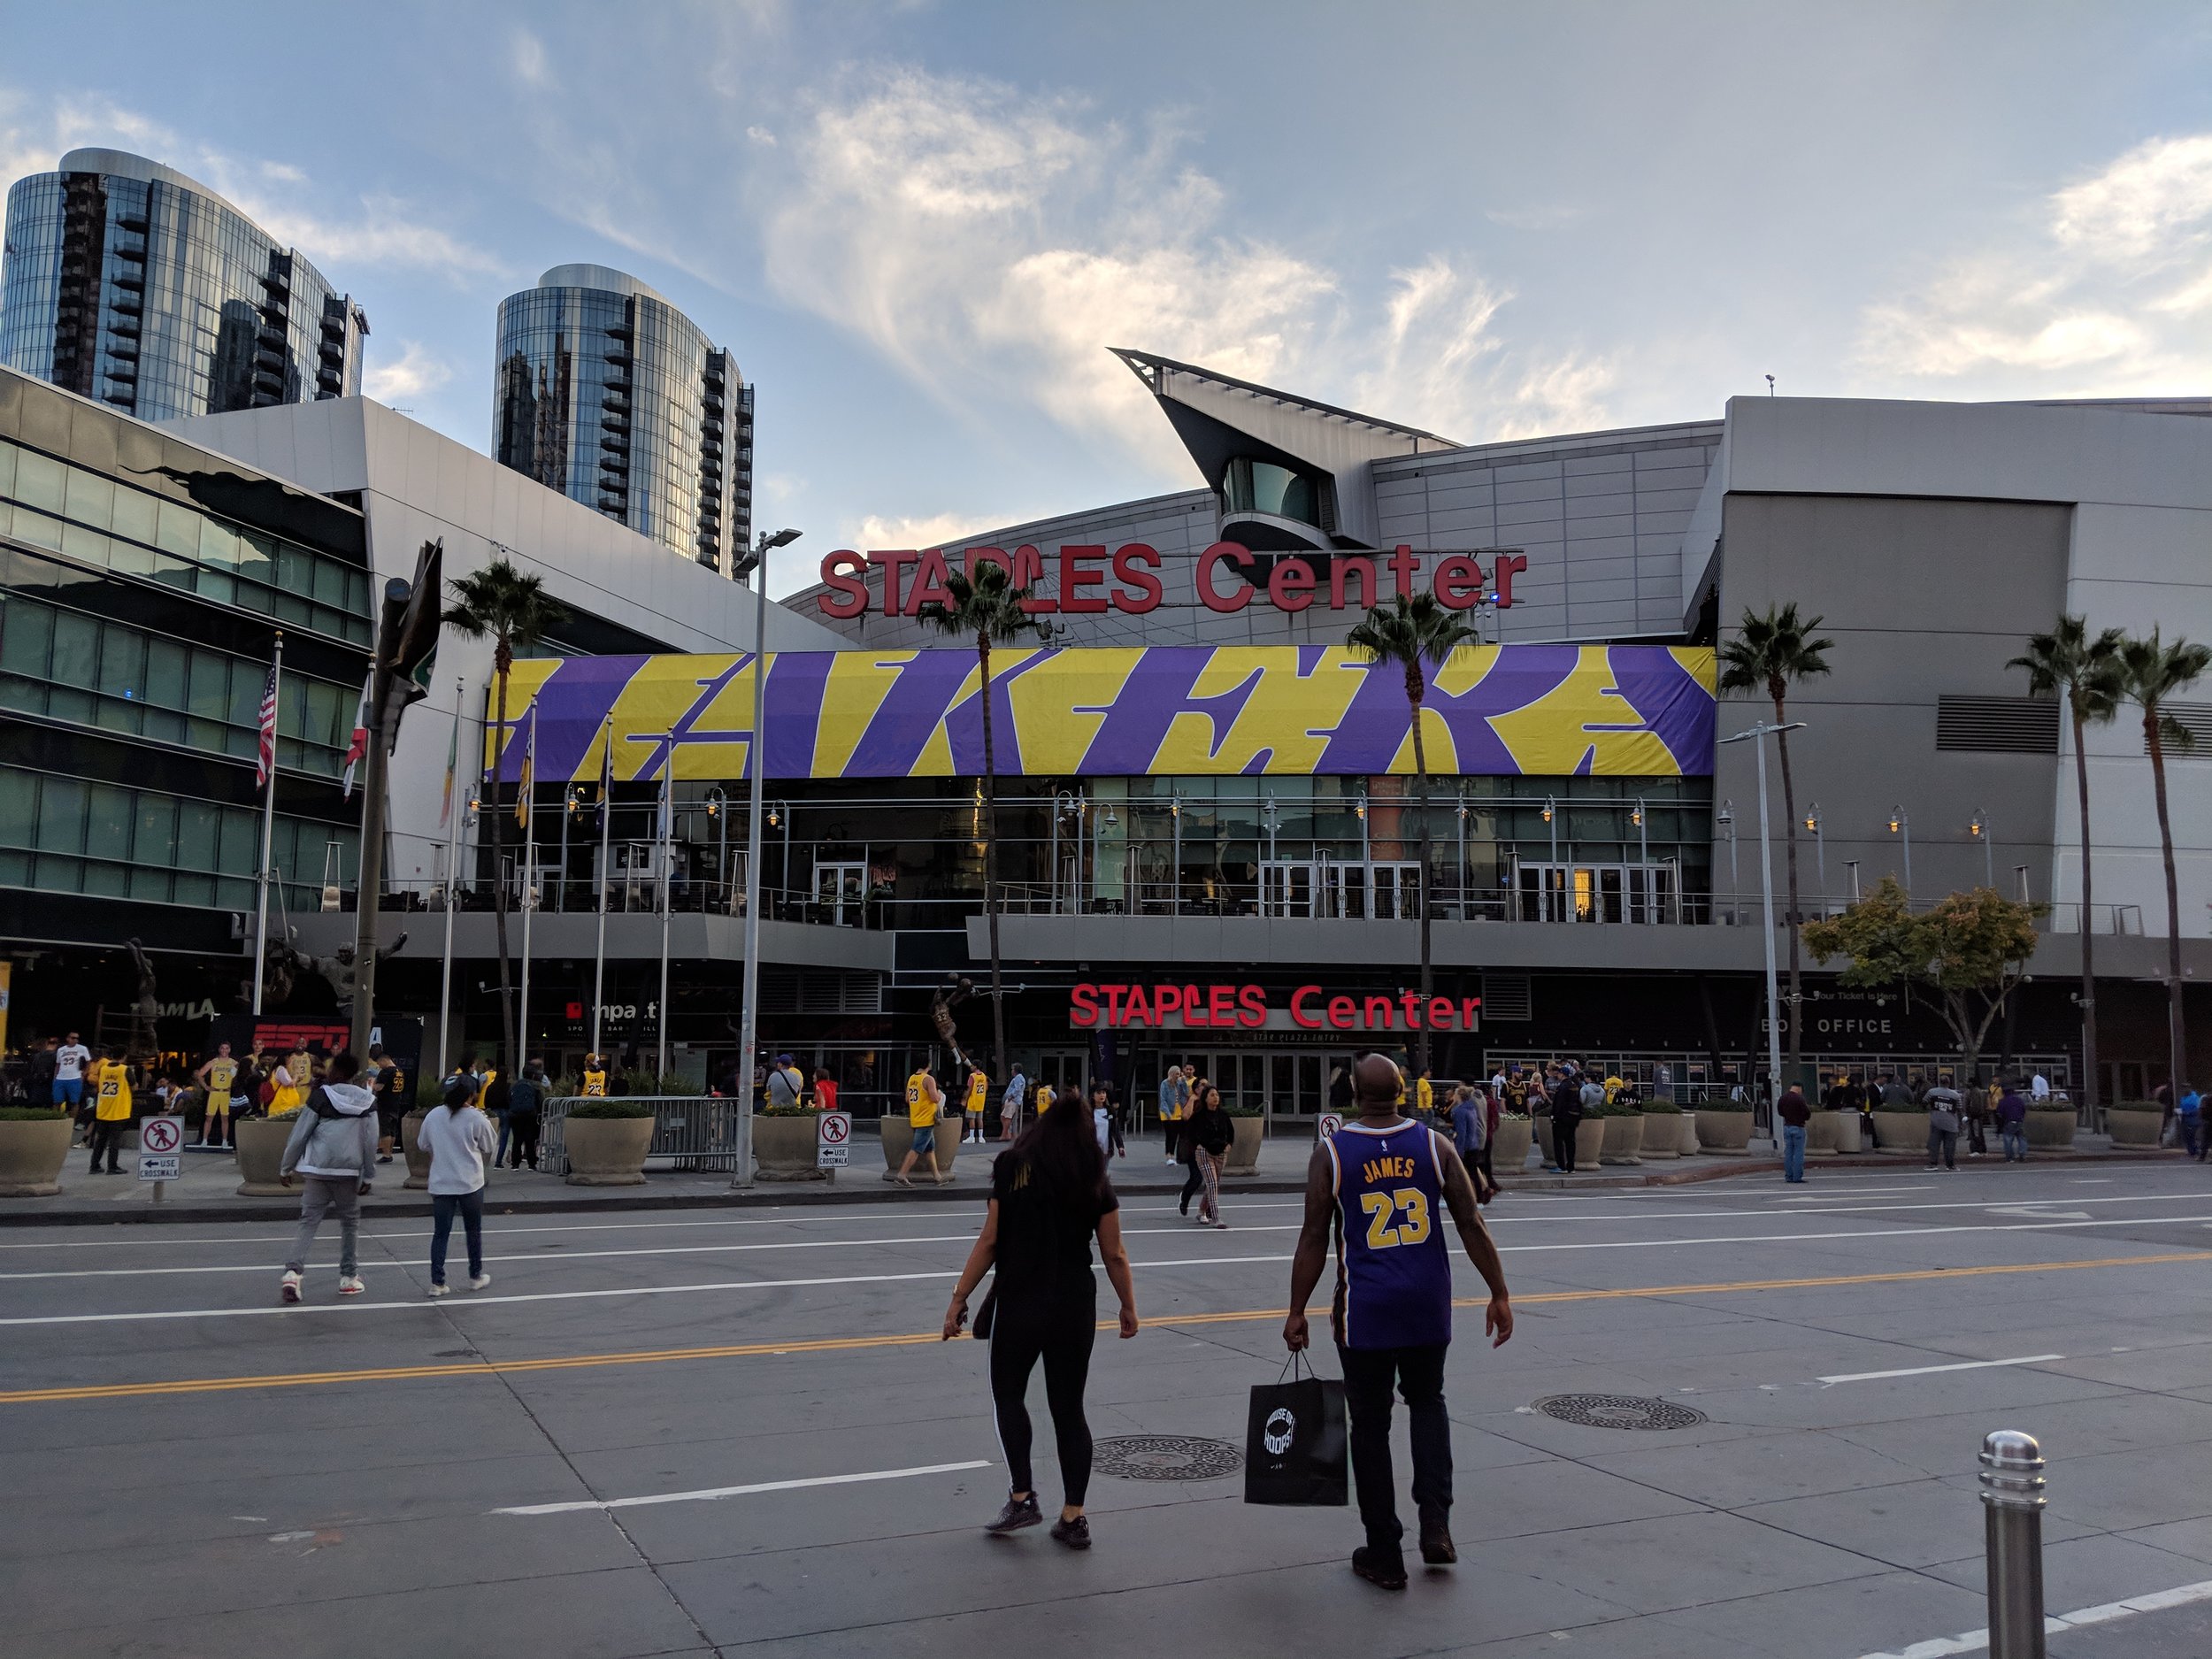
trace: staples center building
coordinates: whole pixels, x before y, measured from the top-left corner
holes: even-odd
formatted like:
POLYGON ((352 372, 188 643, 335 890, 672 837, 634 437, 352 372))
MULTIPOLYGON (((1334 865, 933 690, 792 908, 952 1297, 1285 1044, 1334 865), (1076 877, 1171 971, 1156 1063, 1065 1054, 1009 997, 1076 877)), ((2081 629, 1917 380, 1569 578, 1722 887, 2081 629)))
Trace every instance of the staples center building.
MULTIPOLYGON (((1792 695, 1800 886, 1808 911, 1835 909, 1887 873, 1924 898, 1986 884, 2052 905, 2029 985, 1988 1041, 1987 1056, 2078 1084, 2080 932, 2098 934, 2104 1097, 2141 1094, 2163 1076, 2166 905, 2139 721, 2091 731, 2097 904, 2083 911, 2070 733, 2007 662, 2066 610, 2104 626, 2212 638, 2212 399, 2000 405, 1747 397, 1717 419, 1474 446, 1158 357, 1123 352, 1191 453, 1198 486, 921 549, 830 549, 791 608, 849 643, 771 655, 760 745, 754 745, 749 655, 554 657, 517 665, 527 706, 499 757, 507 792, 533 778, 537 913, 530 1044, 558 1065, 588 1042, 599 875, 613 895, 601 1018, 608 1046, 651 1051, 664 1016, 680 1065, 718 1078, 733 1066, 748 769, 764 773, 763 1044, 833 1071, 864 1114, 887 1105, 913 1063, 946 1060, 930 1003, 950 975, 978 984, 952 1016, 970 1052, 990 1055, 982 710, 972 643, 936 635, 918 614, 954 572, 996 560, 1026 587, 1049 639, 995 649, 992 695, 1008 1042, 1033 1079, 1104 1075, 1146 1101, 1167 1064, 1195 1060, 1233 1102, 1302 1118, 1324 1102, 1331 1067, 1369 1046, 1402 1054, 1428 1028, 1440 1078, 1562 1053, 1709 1090, 1764 1070, 1760 809, 1749 746, 1717 744, 1772 709, 1716 697, 1716 651, 1745 611, 1790 600, 1824 620, 1832 672, 1792 695), (1464 612, 1482 641, 1434 674, 1423 733, 1431 781, 1425 863, 1403 677, 1345 650, 1343 635, 1373 598, 1423 591, 1464 612), (1433 915, 1434 994, 1418 995, 1417 906, 1433 915), (657 993, 664 887, 672 951, 667 1007, 657 993)), ((1823 1069, 1949 1068, 1948 1033, 1920 1002, 1847 990, 1808 965, 1802 1048, 1823 1069)), ((2170 764, 2187 972, 2212 975, 2212 772, 2187 757, 2170 764)), ((438 967, 417 942, 390 981, 422 995, 438 967)), ((465 990, 472 1036, 496 1031, 496 1002, 465 990)), ((2212 687, 2174 712, 2212 735, 2212 687)), ((1778 890, 1784 809, 1778 776, 1769 807, 1778 890)))

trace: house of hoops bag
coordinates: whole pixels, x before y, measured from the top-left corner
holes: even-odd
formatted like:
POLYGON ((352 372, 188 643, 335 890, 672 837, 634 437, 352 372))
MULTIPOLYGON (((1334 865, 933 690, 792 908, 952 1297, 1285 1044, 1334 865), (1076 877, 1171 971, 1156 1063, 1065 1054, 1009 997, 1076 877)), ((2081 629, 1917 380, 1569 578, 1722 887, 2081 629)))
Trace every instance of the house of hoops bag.
POLYGON ((1271 1506, 1342 1507, 1348 1503, 1348 1445, 1343 1383, 1316 1377, 1302 1354, 1294 1353, 1276 1384, 1253 1387, 1248 1409, 1244 1502, 1271 1506))

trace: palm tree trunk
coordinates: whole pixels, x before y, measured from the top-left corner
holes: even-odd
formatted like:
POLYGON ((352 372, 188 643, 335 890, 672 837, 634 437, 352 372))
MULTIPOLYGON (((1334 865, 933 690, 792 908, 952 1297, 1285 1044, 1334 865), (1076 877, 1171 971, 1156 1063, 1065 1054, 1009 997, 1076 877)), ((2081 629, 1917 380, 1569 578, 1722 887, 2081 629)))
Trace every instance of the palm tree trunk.
POLYGON ((2185 1024, 2177 872, 2170 827, 2158 709, 2147 704, 2144 716, 2147 742, 2153 765, 2155 803, 2161 837, 2168 911, 2169 956, 2170 1099, 2167 1110, 2170 1116, 2178 1102, 2185 1085, 2185 1024))
POLYGON ((517 1040, 511 993, 507 921, 507 895, 503 869, 504 812, 501 803, 499 784, 508 735, 509 648, 503 640, 495 650, 497 737, 495 741, 491 787, 487 792, 485 809, 491 819, 496 947, 503 1033, 503 1075, 511 1079, 518 1073, 514 1057, 517 1040))
POLYGON ((991 993, 994 1033, 995 1079, 1002 1088, 1010 1076, 1008 1065, 1002 972, 997 873, 997 830, 995 806, 994 726, 992 717, 989 634, 986 632, 978 635, 984 757, 983 786, 986 804, 985 869, 985 905, 991 972, 991 993))
POLYGON ((1417 1077, 1430 1071, 1432 1057, 1428 1010, 1433 995, 1430 886, 1432 854, 1432 833, 1429 820, 1429 783, 1423 734, 1423 701, 1409 671, 1408 689, 1412 721, 1412 734, 1417 772, 1417 799, 1420 819, 1420 863, 1417 886, 1421 1019, 1416 1048, 1417 1077))
POLYGON ((2097 1042, 2092 913, 2093 874, 2089 830, 2090 810, 2089 784, 2085 748, 2085 721, 2078 703, 2072 711, 2082 845, 2082 905, 2080 928, 2082 966, 2080 1004, 2083 1024, 2084 1071, 2082 1101, 2094 1112, 2100 1079, 2097 1042))
MULTIPOLYGON (((1787 1063, 1790 1079, 1793 1081, 1801 1071, 1802 1055, 1802 1025, 1799 925, 1800 907, 1797 841, 1797 816, 1794 805, 1793 780, 1786 732, 1777 733, 1778 759, 1785 797, 1789 990, 1786 1001, 1787 1063)), ((1786 723, 1783 697, 1774 697, 1776 725, 1786 723)), ((1778 1079, 1775 1085, 1775 1098, 1778 1099, 1784 1085, 1778 1079)))

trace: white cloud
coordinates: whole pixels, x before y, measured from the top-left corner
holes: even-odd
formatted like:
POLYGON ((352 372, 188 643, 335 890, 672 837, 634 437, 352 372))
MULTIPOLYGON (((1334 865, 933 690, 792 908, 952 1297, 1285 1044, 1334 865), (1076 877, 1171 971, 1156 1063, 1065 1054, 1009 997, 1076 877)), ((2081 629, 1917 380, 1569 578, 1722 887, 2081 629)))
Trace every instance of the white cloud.
POLYGON ((756 143, 770 148, 777 148, 779 142, 774 133, 767 127, 757 125, 750 125, 744 129, 747 138, 756 143))
POLYGON ((1328 397, 1347 384, 1377 414, 1446 423, 1475 438, 1564 407, 1594 410, 1606 378, 1601 365, 1532 361, 1497 332, 1497 315, 1510 296, 1440 256, 1397 276, 1383 317, 1366 315, 1339 272, 1295 250, 1223 229, 1228 209, 1221 186, 1182 159, 1183 133, 1165 120, 1133 131, 1072 99, 1027 95, 996 82, 902 69, 880 70, 814 104, 783 134, 786 162, 764 213, 767 276, 784 298, 857 334, 956 409, 981 390, 1028 402, 1065 427, 1115 440, 1171 475, 1187 473, 1188 460, 1147 393, 1104 349, 1128 345, 1328 397))
POLYGON ((556 85, 544 42, 529 29, 518 27, 514 30, 511 40, 511 66, 517 78, 529 86, 543 88, 556 85))
POLYGON ((452 380, 452 367, 418 342, 403 341, 399 359, 390 363, 370 362, 364 369, 364 389, 368 396, 392 406, 434 390, 452 380))
POLYGON ((2033 215, 1995 244, 1951 259, 1913 295, 1869 306, 1863 319, 1859 359, 1877 373, 1911 381, 1945 381, 1955 394, 2092 396, 2186 389, 2212 378, 2212 346, 2195 314, 2212 305, 2212 134, 2154 139, 2132 149, 2094 174, 2048 195, 2033 215))
POLYGON ((843 544, 861 549, 924 549, 940 547, 969 534, 1005 522, 1003 518, 968 512, 946 511, 933 514, 894 516, 869 515, 862 518, 843 544))
POLYGON ((273 237, 297 246, 329 274, 339 265, 386 265, 426 271, 456 281, 501 275, 508 269, 495 256, 423 220, 417 207, 399 198, 380 195, 360 197, 357 210, 348 216, 328 218, 271 204, 238 203, 273 237))

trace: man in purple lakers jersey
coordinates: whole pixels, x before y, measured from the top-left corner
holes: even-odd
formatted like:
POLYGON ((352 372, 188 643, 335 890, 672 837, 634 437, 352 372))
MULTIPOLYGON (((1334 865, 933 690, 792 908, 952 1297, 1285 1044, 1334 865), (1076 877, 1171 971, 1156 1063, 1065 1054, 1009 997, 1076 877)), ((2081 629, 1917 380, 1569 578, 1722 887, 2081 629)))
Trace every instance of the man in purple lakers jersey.
POLYGON ((1448 1525, 1453 1491, 1450 1432, 1442 1385, 1452 1316, 1452 1277, 1439 1212, 1448 1208, 1467 1256, 1491 1291, 1484 1326, 1495 1346, 1510 1339, 1513 1318, 1500 1258, 1480 1217, 1471 1181, 1449 1141, 1397 1113, 1403 1079, 1387 1057, 1371 1054, 1358 1062, 1354 1077, 1360 1117, 1322 1141, 1310 1164, 1303 1224, 1294 1260, 1286 1345, 1294 1352, 1308 1347, 1306 1308, 1326 1263, 1333 1233, 1340 1265, 1331 1317, 1345 1379, 1352 1470, 1367 1541, 1352 1557, 1355 1573, 1386 1589, 1402 1589, 1407 1583, 1389 1442, 1394 1385, 1408 1403, 1422 1556, 1430 1564, 1451 1564, 1457 1558, 1448 1525))

